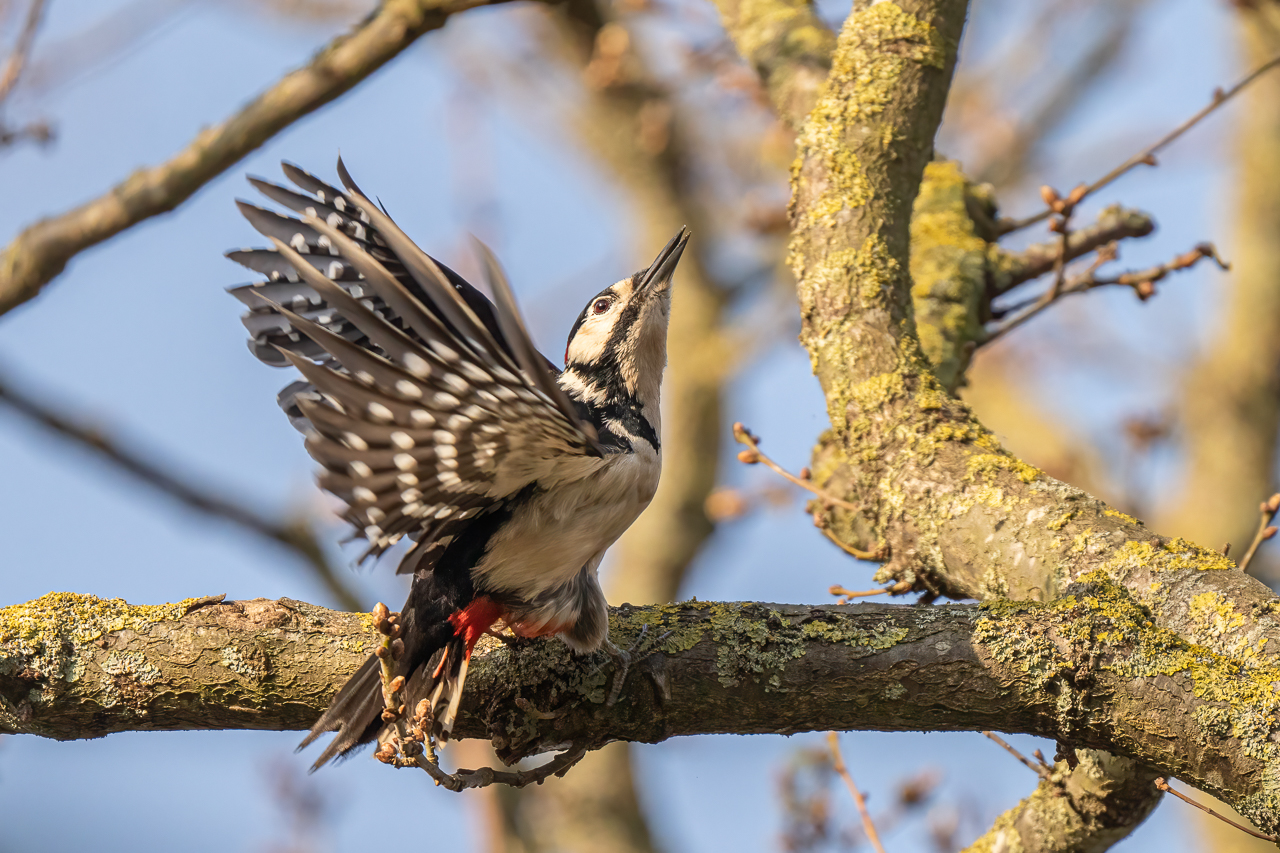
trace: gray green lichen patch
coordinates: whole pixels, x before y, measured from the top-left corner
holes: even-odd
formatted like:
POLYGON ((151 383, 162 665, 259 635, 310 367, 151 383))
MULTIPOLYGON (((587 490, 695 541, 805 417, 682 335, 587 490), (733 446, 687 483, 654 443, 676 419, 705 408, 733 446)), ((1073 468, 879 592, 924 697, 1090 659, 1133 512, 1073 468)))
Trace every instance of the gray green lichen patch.
POLYGON ((890 648, 907 638, 909 630, 896 624, 890 620, 881 621, 869 629, 815 619, 805 622, 802 630, 805 638, 846 645, 859 650, 878 651, 890 648))
MULTIPOLYGON (((1022 602, 994 602, 983 605, 973 641, 999 662, 1029 676, 1032 689, 1042 690, 1061 674, 1079 678, 1079 668, 1084 662, 1119 676, 1123 684, 1153 683, 1163 690, 1185 691, 1198 700, 1188 714, 1194 724, 1195 753, 1231 751, 1264 764, 1274 776, 1280 768, 1280 666, 1219 655, 1151 622, 1147 611, 1102 570, 1083 576, 1076 593, 1039 608, 1022 602)), ((1253 796, 1252 802, 1280 806, 1280 786, 1270 784, 1265 797, 1253 796)), ((1149 728, 1159 723, 1158 712, 1148 707, 1143 712, 1157 715, 1145 724, 1149 728)), ((1201 601, 1201 610, 1218 612, 1214 602, 1201 601)), ((1112 704, 1123 714, 1123 696, 1112 704)), ((1064 704, 1061 713, 1071 713, 1071 707, 1064 704)))
POLYGON ((109 675, 118 676, 127 676, 144 685, 158 682, 162 676, 161 670, 147 659, 143 653, 135 651, 123 651, 112 650, 100 665, 102 670, 109 675))

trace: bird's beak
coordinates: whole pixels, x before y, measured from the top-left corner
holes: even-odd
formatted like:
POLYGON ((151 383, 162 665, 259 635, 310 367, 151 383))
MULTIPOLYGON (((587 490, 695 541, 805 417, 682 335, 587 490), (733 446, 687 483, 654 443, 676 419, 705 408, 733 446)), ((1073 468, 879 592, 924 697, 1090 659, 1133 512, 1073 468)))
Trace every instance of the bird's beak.
POLYGON ((664 285, 669 283, 676 267, 689 240, 690 233, 686 227, 682 227, 679 231, 665 246, 651 265, 641 275, 637 291, 660 291, 664 285))

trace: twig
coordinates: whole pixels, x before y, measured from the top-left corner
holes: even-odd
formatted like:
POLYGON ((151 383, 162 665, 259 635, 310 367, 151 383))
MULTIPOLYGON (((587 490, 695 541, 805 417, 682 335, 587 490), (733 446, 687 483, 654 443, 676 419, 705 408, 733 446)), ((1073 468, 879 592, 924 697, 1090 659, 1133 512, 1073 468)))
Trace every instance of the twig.
POLYGON ((865 803, 865 799, 856 785, 844 762, 839 745, 838 734, 833 731, 828 733, 828 745, 832 754, 833 768, 843 779, 853 798, 861 817, 863 828, 868 840, 878 853, 885 853, 884 849, 865 803))
POLYGON ((1022 754, 1015 748, 992 731, 983 731, 982 734, 995 742, 1016 758, 1027 767, 1037 774, 1043 781, 1052 782, 1051 768, 1042 759, 1040 763, 1034 762, 1022 754))
POLYGON ((386 0, 353 31, 334 39, 305 66, 290 73, 226 121, 200 132, 190 144, 165 164, 137 171, 105 194, 59 216, 46 219, 29 226, 0 253, 0 315, 37 295, 41 288, 61 272, 72 257, 146 219, 174 209, 205 185, 292 123, 339 97, 399 54, 424 33, 442 27, 450 15, 478 6, 499 3, 505 0, 386 0))
POLYGON ((1082 275, 1070 280, 1055 295, 1051 289, 1024 310, 991 329, 982 344, 988 344, 1025 323, 1064 296, 1106 286, 1119 285, 1131 287, 1140 300, 1144 301, 1155 294, 1155 284, 1173 272, 1184 270, 1207 258, 1212 259, 1222 270, 1230 269, 1229 265, 1220 258, 1212 244, 1203 243, 1167 262, 1144 270, 1127 272, 1114 277, 1100 278, 1095 274, 1099 266, 1114 258, 1114 249, 1104 254, 1105 247, 1099 250, 1099 259, 1082 275))
POLYGON ((884 594, 899 595, 911 591, 911 583, 900 581, 887 587, 860 591, 851 591, 839 585, 832 585, 829 589, 829 594, 842 597, 838 604, 846 604, 849 599, 868 597, 884 594))
POLYGON ((762 463, 790 482, 812 493, 825 503, 854 511, 862 510, 859 506, 831 495, 807 480, 796 476, 787 471, 759 450, 759 438, 755 436, 740 422, 733 425, 733 432, 736 441, 750 448, 738 454, 738 459, 745 464, 762 463))
POLYGON ((815 516, 815 524, 830 541, 846 553, 858 559, 873 562, 883 562, 887 551, 883 546, 873 551, 864 551, 847 544, 840 539, 815 516))
POLYGON ((1257 838, 1275 843, 1280 843, 1280 837, 1265 834, 1252 829, 1232 820, 1208 807, 1186 796, 1169 786, 1164 777, 1157 777, 1154 781, 1155 786, 1163 792, 1168 793, 1249 835, 1257 838))
MULTIPOLYGON (((1080 199, 1087 197, 1113 182, 1139 165, 1156 165, 1155 155, 1184 134, 1206 117, 1268 71, 1280 65, 1280 54, 1259 66, 1239 82, 1226 91, 1216 89, 1210 103, 1156 142, 1136 154, 1097 180, 1085 187, 1080 199)), ((1002 219, 998 225, 998 234, 1003 235, 1033 225, 1050 217, 1055 211, 1047 207, 1043 211, 1021 220, 1002 219)))
MULTIPOLYGON (((1070 262, 1112 242, 1128 238, 1149 236, 1156 227, 1151 217, 1144 212, 1113 205, 1103 210, 1093 224, 1071 231, 1068 241, 1066 260, 1070 262)), ((1030 246, 1019 252, 1003 252, 999 258, 993 295, 997 296, 1053 270, 1059 253, 1058 243, 1044 243, 1030 246)))
POLYGON ((27 418, 94 452, 112 464, 190 508, 209 516, 222 519, 287 548, 305 560, 315 575, 343 608, 353 612, 363 609, 357 598, 341 580, 305 519, 299 518, 283 524, 265 521, 259 511, 226 498, 220 497, 181 479, 139 455, 102 431, 63 413, 58 412, 10 386, 0 376, 0 403, 5 403, 27 418))
POLYGON ((1258 529, 1246 553, 1239 563, 1239 571, 1246 572, 1261 543, 1275 536, 1278 530, 1273 524, 1275 518, 1280 509, 1280 493, 1272 495, 1268 500, 1261 503, 1260 508, 1261 517, 1258 529))
POLYGON ((43 15, 46 0, 32 0, 24 25, 13 50, 0 76, 0 103, 6 100, 20 79, 26 66, 28 57, 43 15))
POLYGON ((383 635, 383 643, 374 651, 379 660, 385 708, 382 714, 382 722, 395 726, 396 740, 383 742, 375 753, 375 758, 381 762, 400 768, 417 767, 423 770, 440 786, 455 792, 498 784, 519 788, 541 783, 552 776, 562 776, 584 756, 587 750, 585 745, 575 744, 545 764, 526 771, 501 771, 486 767, 475 770, 461 769, 449 774, 440 768, 432 735, 432 707, 429 699, 420 699, 411 721, 406 720, 406 711, 401 694, 406 681, 404 676, 395 675, 395 665, 404 652, 399 613, 391 613, 383 603, 378 603, 373 612, 375 628, 383 635))

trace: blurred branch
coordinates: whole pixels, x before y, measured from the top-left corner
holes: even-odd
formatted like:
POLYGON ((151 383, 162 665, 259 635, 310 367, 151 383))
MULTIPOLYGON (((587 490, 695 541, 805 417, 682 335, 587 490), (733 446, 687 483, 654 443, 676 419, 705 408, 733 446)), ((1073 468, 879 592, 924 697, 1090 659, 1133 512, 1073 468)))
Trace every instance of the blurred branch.
MULTIPOLYGON (((1123 751, 1155 769, 1223 797, 1270 832, 1280 827, 1280 812, 1270 807, 1280 756, 1267 726, 1245 728, 1280 711, 1273 668, 1257 672, 1259 688, 1224 694, 1219 688, 1257 667, 1190 645, 1151 623, 1147 612, 1101 574, 1058 603, 993 606, 828 606, 706 602, 612 611, 611 636, 636 637, 644 625, 672 634, 633 668, 618 703, 604 705, 611 673, 591 666, 554 639, 512 646, 487 637, 476 651, 456 736, 489 738, 507 763, 572 742, 594 749, 614 739, 655 743, 679 735, 826 730, 1002 730, 1047 736, 1078 747, 1123 751), (902 684, 911 684, 912 702, 901 701, 902 684)), ((337 613, 295 601, 189 602, 151 607, 57 592, 0 613, 0 730, 69 740, 127 730, 304 728, 321 712, 337 685, 367 656, 376 639, 369 615, 337 613)))
POLYGON ((43 16, 45 0, 32 0, 24 24, 14 48, 0 75, 0 105, 9 97, 25 69, 28 57, 43 16))
MULTIPOLYGON (((1155 155, 1175 141, 1205 118, 1261 77, 1280 64, 1280 56, 1275 56, 1254 69, 1251 73, 1227 90, 1215 89, 1210 103, 1155 143, 1142 150, 1094 182, 1084 186, 1084 190, 1075 201, 1077 203, 1113 182, 1139 165, 1157 165, 1155 155)), ((1000 235, 1013 232, 1045 220, 1054 214, 1054 209, 1047 208, 1041 212, 1021 220, 1001 219, 998 224, 1000 235)))
POLYGON ((306 519, 300 517, 283 524, 268 522, 255 510, 186 481, 143 457, 84 421, 59 412, 29 395, 18 391, 0 376, 0 401, 39 425, 93 452, 116 467, 199 513, 225 521, 286 548, 302 559, 339 605, 352 612, 364 609, 358 598, 342 580, 330 562, 306 519))
MULTIPOLYGON (((639 256, 645 258, 684 224, 696 235, 674 290, 663 389, 663 477, 651 505, 619 541, 604 579, 608 600, 649 603, 674 601, 690 566, 715 528, 703 508, 716 479, 723 438, 722 395, 735 360, 724 319, 731 292, 730 284, 715 276, 704 262, 714 232, 704 207, 705 189, 692 179, 694 146, 701 137, 698 116, 689 114, 664 87, 637 45, 638 30, 606 4, 574 2, 536 17, 542 56, 566 75, 570 96, 524 98, 521 105, 535 104, 545 121, 548 103, 563 103, 557 122, 622 190, 635 226, 628 232, 639 256)), ((503 821, 494 823, 495 845, 510 850, 645 853, 660 849, 638 800, 631 745, 617 743, 589 755, 561 784, 499 794, 503 821)), ((528 92, 525 63, 513 69, 511 92, 528 92)))
POLYGON ((39 143, 48 142, 52 137, 52 132, 48 124, 42 121, 32 122, 20 127, 12 127, 3 116, 4 103, 12 93, 26 69, 30 52, 43 17, 46 0, 32 0, 24 24, 9 58, 0 74, 0 149, 25 139, 31 139, 39 143))
POLYGON ((351 33, 336 38, 303 67, 287 75, 236 114, 220 124, 202 131, 187 147, 168 162, 136 172, 106 194, 68 212, 30 225, 0 253, 0 315, 32 298, 79 253, 148 218, 172 210, 209 182, 290 124, 337 98, 387 63, 426 32, 442 27, 451 14, 506 0, 387 0, 351 33))
MULTIPOLYGON (((1105 27, 1100 27, 1089 34, 1093 40, 1068 68, 1055 79, 1049 91, 1029 113, 1015 124, 1011 137, 997 150, 988 151, 984 160, 968 169, 978 182, 988 182, 1003 187, 1015 182, 1025 175, 1035 152, 1045 138, 1049 137, 1092 90, 1094 84, 1113 68, 1117 59, 1125 55, 1124 49, 1132 32, 1134 20, 1146 0, 1123 0, 1106 5, 1113 16, 1105 27)), ((1023 44, 1037 44, 1030 34, 1023 44)), ((1036 50, 1038 57, 1046 57, 1048 52, 1036 50)), ((1002 70, 1007 76, 1012 70, 1005 65, 1002 70)), ((1045 74, 1046 67, 1037 70, 1045 74)))
POLYGON ((997 819, 991 829, 964 849, 963 853, 986 853, 993 850, 1018 850, 1022 853, 1075 853, 1105 850, 1125 837, 1149 815, 1160 800, 1160 794, 1151 783, 1157 774, 1136 761, 1098 750, 1068 750, 1070 757, 1058 760, 1032 794, 997 819))
POLYGON ((1113 252, 1105 254, 1100 252, 1099 257, 1088 271, 1067 281, 1059 288, 1052 288, 1022 311, 1004 320, 989 330, 983 344, 992 342, 1028 321, 1064 296, 1084 292, 1101 287, 1117 285, 1131 287, 1139 299, 1144 301, 1155 294, 1155 283, 1175 272, 1188 269, 1204 259, 1211 259, 1223 270, 1230 270, 1229 265, 1220 258, 1212 244, 1203 243, 1169 261, 1143 270, 1132 271, 1109 277, 1099 277, 1096 271, 1099 266, 1115 257, 1113 252))
POLYGON ((830 68, 837 37, 817 15, 815 8, 809 0, 715 0, 723 24, 739 53, 758 73, 781 119, 797 131, 813 107, 830 68))
POLYGON ((828 733, 828 744, 831 752, 833 770, 843 779, 856 805, 862 824, 864 832, 869 842, 878 853, 886 853, 866 805, 866 801, 853 779, 844 761, 840 747, 838 733, 833 731, 828 733))

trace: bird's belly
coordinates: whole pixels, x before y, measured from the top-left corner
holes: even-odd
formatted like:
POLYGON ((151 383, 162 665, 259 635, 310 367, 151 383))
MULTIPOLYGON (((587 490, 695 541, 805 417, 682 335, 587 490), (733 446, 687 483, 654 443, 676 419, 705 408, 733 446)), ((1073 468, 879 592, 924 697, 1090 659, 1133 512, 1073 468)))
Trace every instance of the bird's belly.
POLYGON ((472 574, 479 589, 511 593, 527 600, 569 581, 586 566, 597 564, 605 551, 630 526, 648 504, 656 488, 657 473, 634 463, 615 465, 593 477, 555 487, 517 508, 510 522, 495 535, 472 574))

